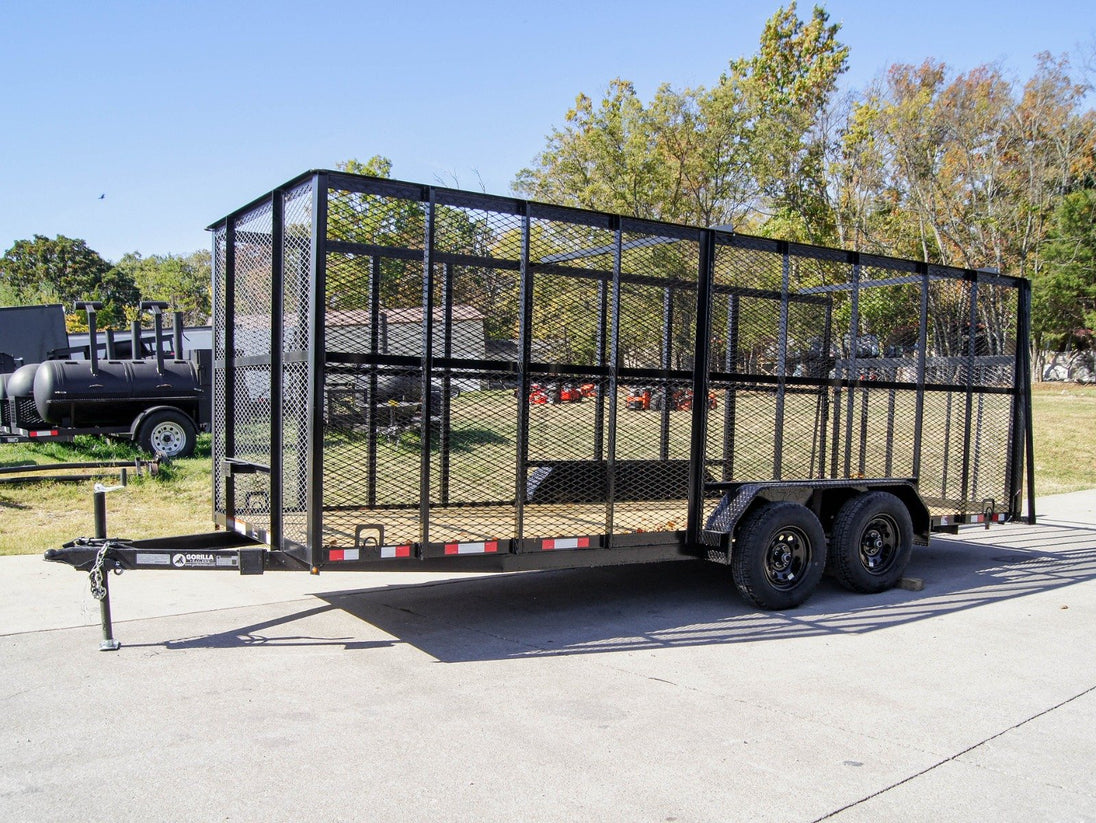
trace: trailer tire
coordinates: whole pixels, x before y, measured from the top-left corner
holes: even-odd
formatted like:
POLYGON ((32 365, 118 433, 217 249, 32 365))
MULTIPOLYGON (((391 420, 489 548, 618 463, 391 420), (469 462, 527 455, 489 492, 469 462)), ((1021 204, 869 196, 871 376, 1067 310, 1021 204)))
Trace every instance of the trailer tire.
POLYGON ((828 561, 831 572, 842 586, 852 591, 862 593, 877 593, 892 588, 903 576, 912 551, 913 535, 912 520, 908 509, 895 495, 881 491, 859 494, 844 504, 835 518, 831 538, 828 561))
POLYGON ((161 409, 150 413, 142 423, 138 432, 137 443, 143 450, 157 456, 170 459, 188 457, 192 455, 196 446, 197 432, 193 422, 186 414, 174 409, 161 409))
POLYGON ((749 513, 740 523, 732 552, 732 575, 736 586, 744 598, 759 609, 782 610, 796 607, 808 598, 822 578, 826 562, 825 534, 817 517, 805 506, 790 502, 769 502, 749 513))

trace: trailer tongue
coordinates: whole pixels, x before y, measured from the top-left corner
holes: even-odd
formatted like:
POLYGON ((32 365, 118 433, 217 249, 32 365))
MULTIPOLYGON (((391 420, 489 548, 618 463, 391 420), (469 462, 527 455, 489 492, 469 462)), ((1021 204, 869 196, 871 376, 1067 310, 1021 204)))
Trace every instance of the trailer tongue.
MULTIPOLYGON (((90 540, 47 552, 46 558, 95 572, 128 569, 231 569, 247 575, 272 570, 518 569, 699 558, 727 565, 740 594, 759 608, 790 608, 806 600, 826 567, 852 591, 882 591, 900 581, 914 544, 926 544, 933 530, 1022 519, 1025 470, 1032 460, 1028 348, 1029 284, 1019 278, 656 222, 328 171, 306 173, 214 224, 214 520, 225 532, 132 541, 90 540)), ((1033 521, 1033 486, 1027 472, 1027 515, 1033 521)))

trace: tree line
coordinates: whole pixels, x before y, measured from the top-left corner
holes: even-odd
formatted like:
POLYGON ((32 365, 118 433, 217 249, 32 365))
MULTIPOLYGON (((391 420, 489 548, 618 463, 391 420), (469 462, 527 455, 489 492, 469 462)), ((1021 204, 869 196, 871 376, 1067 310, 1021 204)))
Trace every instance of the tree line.
POLYGON ((703 226, 732 226, 738 231, 969 268, 991 268, 1033 281, 1033 335, 1039 348, 1091 345, 1096 322, 1096 115, 1085 99, 1092 87, 1065 56, 1041 55, 1030 79, 1014 83, 999 65, 983 65, 960 73, 931 58, 917 65, 895 64, 865 89, 841 93, 838 80, 848 67, 850 54, 822 6, 800 19, 794 2, 778 10, 765 24, 756 54, 733 60, 710 87, 675 89, 665 83, 645 102, 627 79, 613 79, 599 101, 582 93, 531 165, 516 176, 515 191, 530 198, 703 226))
POLYGON ((144 257, 137 252, 128 253, 115 263, 107 262, 83 240, 59 235, 53 238, 36 234, 31 240, 18 240, 0 259, 0 306, 60 303, 66 307, 66 323, 70 332, 87 330, 84 312, 70 311, 78 300, 98 300, 104 304, 96 318, 101 328, 125 328, 137 315, 140 300, 164 301, 169 304, 169 311, 181 311, 188 326, 208 324, 211 308, 211 257, 209 251, 197 251, 188 255, 155 255, 144 257))

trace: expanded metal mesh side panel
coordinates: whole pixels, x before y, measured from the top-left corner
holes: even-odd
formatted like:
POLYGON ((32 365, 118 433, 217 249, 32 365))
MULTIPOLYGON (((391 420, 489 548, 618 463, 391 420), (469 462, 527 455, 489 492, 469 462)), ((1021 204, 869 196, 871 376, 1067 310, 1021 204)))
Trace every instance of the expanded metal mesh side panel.
POLYGON ((837 391, 834 395, 833 442, 835 446, 830 455, 830 475, 834 477, 914 477, 916 390, 876 389, 865 384, 837 391))
POLYGON ((329 189, 327 193, 327 239, 374 246, 390 249, 404 249, 423 252, 425 240, 425 205, 420 201, 387 195, 335 189, 329 189))
POLYGON ((603 356, 607 299, 607 286, 603 280, 591 279, 539 272, 535 275, 531 332, 532 341, 531 358, 533 362, 555 364, 594 365, 600 362, 603 356))
POLYGON ((283 536, 288 540, 304 545, 308 544, 307 521, 307 508, 309 475, 308 468, 308 436, 307 399, 309 388, 309 370, 307 364, 302 362, 290 362, 283 365, 282 376, 282 499, 283 536))
MULTIPOLYGON (((370 296, 370 288, 373 266, 396 267, 403 276, 403 269, 413 268, 412 264, 402 261, 380 260, 374 257, 348 254, 328 254, 326 267, 325 322, 326 347, 328 352, 358 354, 374 351, 373 333, 384 335, 379 329, 373 330, 370 296)), ((421 291, 421 262, 418 266, 421 291)), ((378 323, 382 322, 378 314, 378 323)))
POLYGON ((417 505, 420 498, 421 410, 421 372, 348 366, 329 366, 325 381, 323 422, 324 430, 323 496, 325 544, 344 546, 347 534, 353 535, 352 525, 377 521, 386 527, 385 539, 406 544, 418 540, 417 505), (366 509, 378 510, 363 514, 366 509))
POLYGON ((713 283, 717 286, 725 286, 780 291, 782 282, 783 255, 778 253, 772 241, 760 241, 754 238, 737 238, 734 245, 719 244, 716 248, 713 272, 713 283))
POLYGON ((533 277, 530 336, 530 361, 537 364, 590 366, 605 363, 608 328, 611 322, 609 297, 616 256, 616 234, 599 227, 540 219, 531 221, 530 240, 533 277))
POLYGON ((283 280, 281 314, 283 363, 281 377, 282 407, 281 457, 282 461, 282 533, 285 540, 302 545, 308 545, 307 512, 309 476, 308 467, 308 396, 310 388, 309 367, 307 359, 312 255, 312 215, 313 185, 310 181, 285 193, 283 203, 283 280))
MULTIPOLYGON (((926 353, 931 358, 926 375, 926 382, 933 384, 965 385, 970 378, 968 366, 964 358, 970 354, 971 281, 948 279, 934 279, 929 282, 928 295, 927 342, 926 353)), ((930 275, 940 278, 938 270, 930 268, 930 275)))
POLYGON ((612 515, 612 531, 616 533, 643 531, 671 531, 683 528, 687 514, 692 411, 695 402, 715 405, 717 401, 706 396, 697 400, 694 396, 691 381, 683 378, 650 380, 623 389, 618 394, 614 432, 614 464, 608 468, 609 495, 614 504, 612 515))
POLYGON ((265 203, 237 221, 235 229, 235 269, 233 273, 234 301, 233 314, 236 355, 240 357, 271 354, 272 269, 273 254, 272 243, 272 205, 265 203))
POLYGON ((282 343, 283 352, 305 352, 308 346, 308 321, 310 310, 310 278, 312 254, 312 185, 311 181, 284 194, 283 289, 281 312, 283 320, 282 343))
POLYGON ((434 226, 434 252, 457 254, 517 263, 521 259, 522 241, 522 220, 519 215, 483 209, 446 205, 440 205, 435 207, 434 226))
MULTIPOLYGON (((452 320, 449 349, 445 350, 444 326, 437 328, 435 350, 438 356, 468 359, 515 362, 519 359, 518 336, 520 317, 520 277, 516 268, 501 268, 493 266, 446 265, 442 270, 443 276, 448 277, 451 294, 451 314, 452 320)), ((504 377, 492 375, 486 379, 488 383, 498 383, 504 377)))
MULTIPOLYGON (((273 204, 266 202, 237 219, 234 226, 234 268, 231 273, 233 301, 231 307, 233 354, 236 360, 270 358, 272 337, 273 204)), ((266 466, 271 466, 271 369, 269 365, 237 365, 226 370, 225 381, 233 381, 232 406, 226 410, 232 429, 232 451, 224 456, 266 466)), ((271 517, 270 476, 264 473, 236 475, 233 502, 236 519, 255 529, 269 530, 271 517)))
MULTIPOLYGON (((235 448, 231 457, 251 463, 270 466, 270 436, 272 415, 270 401, 271 370, 269 365, 237 367, 232 373, 234 380, 234 405, 230 410, 235 448)), ((237 518, 256 528, 269 529, 271 509, 270 476, 265 473, 235 475, 235 512, 237 518)))
POLYGON ((988 394, 957 392, 927 392, 925 400, 925 435, 923 439, 920 484, 921 491, 933 512, 938 514, 982 512, 991 499, 997 511, 1008 507, 1008 461, 1010 453, 1011 396, 1006 394, 988 394))

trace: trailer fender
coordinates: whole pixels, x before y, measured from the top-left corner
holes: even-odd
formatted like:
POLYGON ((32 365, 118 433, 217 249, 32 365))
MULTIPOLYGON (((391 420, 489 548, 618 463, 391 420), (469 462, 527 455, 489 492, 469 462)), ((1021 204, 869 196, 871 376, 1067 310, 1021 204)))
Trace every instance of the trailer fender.
POLYGON ((149 416, 155 413, 165 411, 169 411, 182 414, 190 419, 197 427, 197 421, 194 420, 192 415, 175 406, 169 405, 155 405, 142 410, 132 422, 128 436, 131 440, 137 440, 142 426, 149 416))
POLYGON ((928 509, 919 494, 913 481, 889 479, 842 479, 832 480, 798 481, 733 484, 725 489, 725 493, 706 521, 700 541, 711 559, 726 563, 730 562, 731 541, 740 521, 756 508, 771 502, 791 502, 804 505, 815 513, 828 535, 832 529, 835 516, 846 502, 869 491, 885 491, 897 497, 909 511, 915 543, 928 545, 931 523, 928 509))

